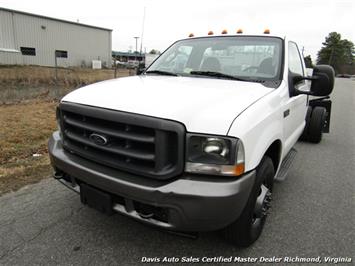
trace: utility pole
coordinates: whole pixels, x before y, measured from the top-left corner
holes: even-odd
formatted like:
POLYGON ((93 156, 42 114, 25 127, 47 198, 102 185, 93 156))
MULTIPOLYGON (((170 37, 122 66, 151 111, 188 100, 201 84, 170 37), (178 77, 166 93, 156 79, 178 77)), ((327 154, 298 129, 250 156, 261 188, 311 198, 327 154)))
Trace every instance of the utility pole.
POLYGON ((144 31, 145 21, 146 11, 146 7, 144 7, 143 17, 142 26, 141 38, 140 49, 140 54, 142 54, 142 47, 144 31))
POLYGON ((58 99, 59 99, 59 96, 60 92, 59 94, 58 78, 58 71, 57 56, 57 51, 54 52, 55 58, 55 98, 58 99))
POLYGON ((139 37, 137 35, 136 37, 132 37, 135 38, 136 45, 135 52, 135 60, 137 63, 137 59, 138 47, 138 41, 139 37))
POLYGON ((334 52, 334 46, 332 46, 332 48, 330 56, 328 61, 328 65, 332 65, 331 64, 333 60, 334 52))
POLYGON ((135 53, 138 52, 138 39, 141 37, 136 37, 138 36, 132 38, 135 38, 136 48, 135 49, 135 53))

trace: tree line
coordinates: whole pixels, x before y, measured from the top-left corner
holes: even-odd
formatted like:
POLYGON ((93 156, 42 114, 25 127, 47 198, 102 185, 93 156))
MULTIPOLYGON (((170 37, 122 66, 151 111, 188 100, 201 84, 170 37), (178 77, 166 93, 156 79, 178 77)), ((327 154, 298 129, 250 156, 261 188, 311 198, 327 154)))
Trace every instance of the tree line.
MULTIPOLYGON (((337 74, 355 74, 355 55, 354 44, 350 41, 346 39, 342 39, 340 34, 336 32, 330 32, 322 44, 323 45, 317 54, 316 64, 324 64, 331 65, 334 69, 337 74)), ((307 55, 304 59, 305 61, 306 67, 313 67, 312 62, 311 56, 307 55)))

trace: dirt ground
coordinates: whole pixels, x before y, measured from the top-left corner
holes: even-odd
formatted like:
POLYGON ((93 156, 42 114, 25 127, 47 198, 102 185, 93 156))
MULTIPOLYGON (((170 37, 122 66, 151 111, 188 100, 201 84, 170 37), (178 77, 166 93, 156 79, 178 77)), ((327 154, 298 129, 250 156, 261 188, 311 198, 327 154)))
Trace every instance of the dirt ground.
POLYGON ((50 135, 56 128, 55 111, 57 103, 53 101, 30 101, 30 102, 13 105, 0 105, 0 195, 9 191, 16 190, 24 185, 36 182, 49 176, 51 172, 47 150, 47 142, 50 135))

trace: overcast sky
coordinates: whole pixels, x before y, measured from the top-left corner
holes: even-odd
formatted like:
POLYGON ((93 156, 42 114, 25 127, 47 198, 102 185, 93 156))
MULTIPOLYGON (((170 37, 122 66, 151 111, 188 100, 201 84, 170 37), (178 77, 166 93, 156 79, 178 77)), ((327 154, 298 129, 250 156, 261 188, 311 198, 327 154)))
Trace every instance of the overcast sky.
MULTIPOLYGON (((125 51, 135 48, 135 41, 133 37, 142 35, 144 7, 146 11, 143 40, 143 48, 149 52, 153 48, 162 51, 170 45, 175 40, 187 37, 191 31, 197 36, 206 35, 209 30, 219 33, 225 28, 230 33, 234 33, 238 28, 242 28, 244 33, 257 34, 262 33, 265 28, 269 28, 272 33, 286 35, 296 41, 300 46, 304 46, 304 55, 310 54, 315 61, 317 52, 321 47, 322 43, 329 32, 336 31, 340 33, 342 37, 355 42, 355 0, 347 0, 248 0, 244 1, 230 0, 139 0, 119 1, 103 0, 99 1, 67 0, 54 1, 44 0, 0 0, 0 7, 8 8, 68 20, 113 29, 112 44, 112 50, 125 51)), ((140 47, 140 39, 137 46, 140 47)))

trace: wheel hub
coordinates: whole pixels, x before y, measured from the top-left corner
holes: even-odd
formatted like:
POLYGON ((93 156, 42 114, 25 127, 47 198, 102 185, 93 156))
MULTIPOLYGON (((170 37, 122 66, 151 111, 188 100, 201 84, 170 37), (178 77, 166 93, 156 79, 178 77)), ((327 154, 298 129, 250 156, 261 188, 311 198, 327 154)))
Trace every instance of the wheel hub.
POLYGON ((257 198, 254 210, 254 219, 261 219, 267 216, 269 212, 269 210, 271 206, 271 192, 263 183, 260 188, 260 192, 258 197, 257 198))

